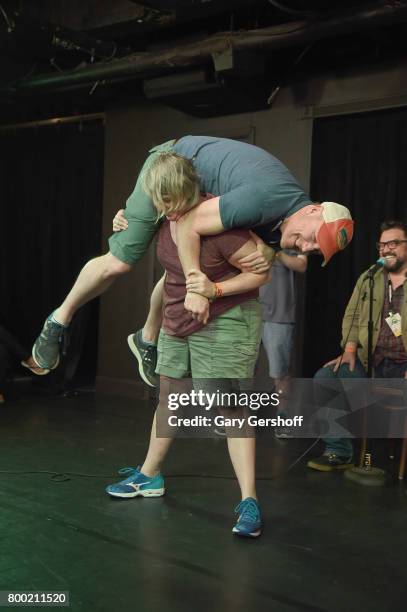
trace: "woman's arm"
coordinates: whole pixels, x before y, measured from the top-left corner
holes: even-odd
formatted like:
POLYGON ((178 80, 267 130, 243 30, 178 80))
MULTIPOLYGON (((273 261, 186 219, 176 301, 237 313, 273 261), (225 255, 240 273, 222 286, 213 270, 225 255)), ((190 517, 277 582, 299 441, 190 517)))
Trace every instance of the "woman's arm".
MULTIPOLYGON (((208 279, 206 275, 197 270, 192 270, 189 275, 186 283, 187 291, 200 294, 210 299, 212 299, 221 293, 222 296, 228 296, 243 293, 254 290, 271 280, 271 271, 262 273, 242 272, 234 277, 216 282, 216 284, 208 279)), ((256 251, 256 243, 251 238, 227 260, 237 269, 242 269, 239 260, 256 251)))
MULTIPOLYGON (((180 259, 187 282, 187 294, 184 306, 196 320, 206 323, 209 317, 209 305, 205 298, 212 285, 212 295, 214 286, 200 270, 200 236, 209 235, 216 235, 224 231, 220 215, 219 205, 220 197, 214 197, 200 204, 177 220, 176 225, 176 240, 180 259), (201 289, 199 292, 196 287, 201 289)), ((231 295, 253 290, 266 283, 269 277, 268 272, 275 252, 265 245, 256 235, 249 242, 235 253, 230 261, 233 266, 241 270, 244 266, 247 271, 238 276, 241 280, 229 279, 225 287, 226 295, 231 295), (255 274, 252 270, 256 270, 255 274)))
MULTIPOLYGON (((201 235, 218 234, 224 231, 220 218, 219 209, 219 196, 206 201, 180 217, 176 223, 176 239, 179 257, 182 265, 185 277, 188 278, 191 270, 195 270, 202 274, 200 271, 200 239, 201 235)), ((209 304, 203 293, 197 292, 188 292, 186 296, 184 305, 185 309, 191 312, 192 317, 200 322, 207 323, 209 316, 209 304)))

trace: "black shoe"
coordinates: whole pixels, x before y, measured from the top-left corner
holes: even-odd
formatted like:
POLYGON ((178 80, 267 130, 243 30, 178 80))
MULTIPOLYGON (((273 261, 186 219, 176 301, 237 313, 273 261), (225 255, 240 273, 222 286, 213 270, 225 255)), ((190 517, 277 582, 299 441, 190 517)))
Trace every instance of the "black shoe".
POLYGON ((227 437, 226 431, 224 427, 217 426, 214 430, 213 430, 216 435, 223 438, 227 437))
POLYGON ((292 429, 288 427, 276 427, 274 431, 274 435, 276 439, 281 440, 291 439, 295 437, 293 436, 292 432, 292 429))
POLYGON ((138 360, 139 372, 145 383, 152 387, 158 387, 158 379, 155 373, 157 358, 157 347, 143 341, 142 336, 142 330, 138 330, 135 334, 130 334, 127 339, 129 347, 132 352, 138 360))
POLYGON ((326 472, 331 471, 344 470, 349 468, 354 467, 353 459, 348 457, 339 456, 334 453, 324 453, 321 457, 309 460, 307 464, 309 468, 317 470, 326 472))

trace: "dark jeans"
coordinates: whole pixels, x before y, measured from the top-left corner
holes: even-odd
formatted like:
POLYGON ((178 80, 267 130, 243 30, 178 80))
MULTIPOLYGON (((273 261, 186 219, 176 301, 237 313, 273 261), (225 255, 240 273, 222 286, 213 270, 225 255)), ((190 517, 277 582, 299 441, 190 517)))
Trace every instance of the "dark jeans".
POLYGON ((7 331, 4 327, 0 325, 0 391, 2 391, 6 377, 16 363, 28 358, 30 354, 11 333, 7 331))
MULTIPOLYGON (((320 368, 315 375, 315 378, 366 378, 366 372, 359 360, 357 358, 354 371, 350 372, 348 364, 341 365, 338 372, 334 375, 333 367, 320 368)), ((407 369, 407 362, 397 363, 390 359, 386 358, 374 369, 374 378, 403 378, 407 369)), ((323 440, 326 446, 325 453, 333 453, 342 457, 349 458, 353 458, 353 447, 351 439, 347 438, 327 438, 323 440)), ((337 408, 343 411, 343 399, 339 395, 336 399, 336 406, 332 403, 332 408, 337 408)))

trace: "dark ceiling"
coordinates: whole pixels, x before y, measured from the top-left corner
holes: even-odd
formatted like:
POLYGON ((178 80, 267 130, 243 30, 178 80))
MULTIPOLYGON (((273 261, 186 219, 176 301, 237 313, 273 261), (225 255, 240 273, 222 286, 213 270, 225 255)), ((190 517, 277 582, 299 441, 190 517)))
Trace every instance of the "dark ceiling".
POLYGON ((341 70, 388 61, 407 56, 407 1, 387 0, 364 1, 337 0, 143 0, 136 2, 130 0, 0 0, 0 107, 2 124, 64 114, 91 112, 135 102, 141 98, 156 99, 196 116, 211 116, 267 108, 279 86, 328 70, 341 70))

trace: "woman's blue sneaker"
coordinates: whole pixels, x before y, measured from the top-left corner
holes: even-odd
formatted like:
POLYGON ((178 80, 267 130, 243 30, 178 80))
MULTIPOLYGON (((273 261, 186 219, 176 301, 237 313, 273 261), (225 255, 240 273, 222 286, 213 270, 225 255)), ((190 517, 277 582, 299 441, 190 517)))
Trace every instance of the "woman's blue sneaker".
POLYGON ((262 520, 260 508, 258 503, 254 498, 248 497, 240 502, 234 511, 240 515, 236 524, 233 528, 233 533, 239 536, 246 537, 257 537, 261 535, 262 531, 262 520))
POLYGON ((106 492, 111 496, 123 498, 131 498, 139 496, 148 497, 156 497, 164 495, 165 491, 164 484, 164 480, 161 474, 159 474, 153 477, 149 477, 141 473, 139 468, 123 468, 119 470, 118 474, 129 474, 127 478, 117 483, 106 486, 106 492))

